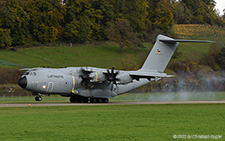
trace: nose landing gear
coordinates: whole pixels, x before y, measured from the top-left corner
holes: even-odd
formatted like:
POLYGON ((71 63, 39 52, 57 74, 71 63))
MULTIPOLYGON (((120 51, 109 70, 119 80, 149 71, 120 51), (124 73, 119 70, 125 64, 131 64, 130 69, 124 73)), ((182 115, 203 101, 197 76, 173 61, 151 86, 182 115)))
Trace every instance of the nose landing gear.
POLYGON ((40 95, 35 97, 35 101, 42 101, 42 97, 40 95))

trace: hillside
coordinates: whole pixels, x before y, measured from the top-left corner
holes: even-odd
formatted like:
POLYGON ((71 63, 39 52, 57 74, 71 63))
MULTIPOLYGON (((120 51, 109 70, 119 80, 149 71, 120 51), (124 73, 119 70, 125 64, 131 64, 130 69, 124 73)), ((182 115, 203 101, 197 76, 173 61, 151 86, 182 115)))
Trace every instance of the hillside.
MULTIPOLYGON (((21 48, 16 51, 8 50, 4 49, 0 50, 0 68, 15 68, 32 67, 36 67, 47 66, 52 67, 79 66, 88 66, 101 67, 105 68, 114 66, 118 69, 124 68, 123 63, 127 61, 129 63, 133 62, 134 65, 140 66, 143 62, 148 54, 153 44, 147 43, 144 44, 146 48, 140 48, 139 50, 135 50, 127 48, 125 49, 124 53, 120 53, 120 49, 118 45, 110 43, 111 44, 103 43, 100 45, 82 45, 70 47, 68 46, 58 46, 44 47, 46 46, 39 47, 21 48)), ((225 29, 220 27, 204 25, 193 25, 175 25, 173 29, 175 34, 178 38, 193 39, 212 40, 221 43, 225 44, 225 29)), ((176 61, 190 59, 198 62, 203 56, 207 54, 211 44, 203 43, 181 43, 178 48, 182 55, 172 59, 172 61, 176 61)))
POLYGON ((128 56, 132 56, 133 60, 138 60, 142 56, 146 56, 150 49, 149 47, 140 49, 137 51, 126 49, 124 53, 120 53, 119 46, 115 45, 80 45, 82 46, 67 47, 69 46, 43 47, 35 47, 20 49, 18 51, 4 50, 0 50, 0 68, 23 67, 38 67, 42 66, 57 67, 62 67, 69 66, 67 67, 86 66, 103 67, 105 68, 113 66, 117 68, 121 68, 120 64, 121 60, 125 59, 128 56))
MULTIPOLYGON (((101 67, 105 68, 114 66, 119 69, 122 68, 121 61, 126 60, 129 56, 133 61, 137 61, 133 64, 142 63, 148 54, 153 44, 144 44, 148 47, 142 48, 137 51, 126 49, 124 53, 119 53, 119 46, 115 45, 89 45, 85 46, 65 47, 67 46, 62 47, 58 46, 59 47, 36 47, 21 49, 17 51, 5 50, 0 50, 0 68, 9 68, 34 67, 47 66, 51 67, 80 66, 88 66, 101 67)), ((210 44, 185 43, 179 44, 179 51, 183 54, 174 60, 180 60, 191 59, 198 60, 207 53, 210 46, 210 44)))

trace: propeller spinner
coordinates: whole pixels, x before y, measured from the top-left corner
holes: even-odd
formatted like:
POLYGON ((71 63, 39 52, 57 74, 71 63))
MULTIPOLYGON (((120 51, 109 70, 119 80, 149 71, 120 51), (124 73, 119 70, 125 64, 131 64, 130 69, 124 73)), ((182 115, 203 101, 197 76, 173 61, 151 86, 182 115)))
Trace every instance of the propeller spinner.
POLYGON ((91 82, 89 81, 93 79, 94 78, 90 77, 90 75, 92 72, 93 71, 88 71, 82 68, 81 68, 80 72, 81 70, 81 75, 78 76, 81 78, 82 78, 81 85, 86 88, 90 88, 91 86, 91 82))

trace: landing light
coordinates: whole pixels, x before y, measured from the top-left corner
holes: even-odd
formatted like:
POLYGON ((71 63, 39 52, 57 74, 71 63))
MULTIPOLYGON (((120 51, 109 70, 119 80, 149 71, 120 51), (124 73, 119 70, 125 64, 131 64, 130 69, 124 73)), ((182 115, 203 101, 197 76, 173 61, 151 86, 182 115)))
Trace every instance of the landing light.
POLYGON ((42 88, 45 89, 46 87, 46 85, 43 85, 42 88))

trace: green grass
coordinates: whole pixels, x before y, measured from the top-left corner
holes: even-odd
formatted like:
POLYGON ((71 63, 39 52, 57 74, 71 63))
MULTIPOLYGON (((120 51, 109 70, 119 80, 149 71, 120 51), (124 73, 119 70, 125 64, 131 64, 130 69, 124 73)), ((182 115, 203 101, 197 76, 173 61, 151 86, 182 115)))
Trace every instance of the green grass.
POLYGON ((137 101, 146 102, 150 101, 153 102, 157 102, 164 101, 162 102, 173 101, 218 101, 225 100, 225 92, 210 92, 206 91, 208 92, 171 92, 159 93, 161 92, 153 93, 131 93, 123 94, 119 96, 114 97, 111 101, 117 101, 115 102, 122 101, 137 101))
MULTIPOLYGON (((149 101, 153 102, 164 101, 164 102, 171 101, 218 101, 225 100, 225 92, 182 92, 178 93, 172 92, 170 92, 165 93, 127 93, 119 96, 113 97, 115 98, 110 99, 110 102, 115 102, 130 101, 135 102, 133 101, 144 102, 149 102, 149 101)), ((14 96, 13 94, 9 93, 7 94, 1 94, 0 97, 0 104, 11 104, 24 103, 28 104, 37 103, 70 103, 68 97, 63 97, 58 95, 42 96, 43 100, 40 102, 33 101, 35 96, 31 95, 23 96, 14 96)))
POLYGON ((32 95, 22 96, 14 96, 9 94, 7 95, 0 95, 0 104, 24 104, 41 103, 70 103, 68 97, 63 97, 59 95, 42 96, 42 100, 43 99, 41 102, 37 102, 33 99, 36 97, 32 95))
POLYGON ((173 135, 220 135, 225 136, 224 130, 225 106, 224 104, 187 104, 183 105, 118 105, 86 106, 50 107, 33 107, 11 108, 0 108, 0 119, 1 123, 0 130, 0 140, 83 140, 151 140, 173 140, 173 135))
POLYGON ((178 47, 179 51, 183 54, 175 59, 176 60, 184 60, 188 59, 198 61, 205 55, 207 54, 211 44, 209 43, 180 43, 180 45, 178 47))
MULTIPOLYGON (((17 52, 8 50, 0 50, 0 59, 4 61, 5 62, 9 62, 23 66, 32 67, 45 66, 56 67, 75 66, 73 67, 80 66, 84 66, 103 67, 105 68, 114 66, 118 68, 121 68, 120 64, 121 60, 127 57, 127 55, 131 55, 132 57, 136 58, 136 60, 145 54, 147 55, 150 49, 148 48, 143 48, 141 49, 137 52, 133 50, 127 49, 125 49, 124 53, 120 53, 119 50, 119 46, 115 45, 94 45, 84 46, 80 45, 82 46, 68 47, 35 47, 31 48, 19 49, 17 52)), ((2 65, 0 61, 0 67, 8 67, 5 63, 3 64, 2 65)), ((9 66, 13 66, 9 64, 8 66, 9 66)))
MULTIPOLYGON (((34 67, 43 66, 56 67, 75 66, 73 67, 82 66, 87 66, 100 67, 105 68, 114 66, 119 69, 123 67, 121 61, 126 59, 128 56, 139 63, 144 61, 150 50, 153 44, 145 43, 143 44, 148 48, 142 48, 137 51, 127 48, 124 51, 124 53, 120 53, 120 49, 118 45, 83 45, 71 47, 61 46, 55 47, 42 47, 22 48, 17 51, 4 50, 0 50, 0 68, 23 67, 34 67)), ((188 59, 197 60, 201 59, 207 53, 209 49, 211 44, 205 43, 181 43, 179 46, 179 50, 183 55, 173 60, 184 60, 188 59)), ((218 38, 212 37, 202 37, 193 37, 193 39, 200 39, 211 40, 220 42, 225 43, 225 38, 223 37, 218 38)))

